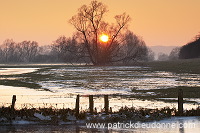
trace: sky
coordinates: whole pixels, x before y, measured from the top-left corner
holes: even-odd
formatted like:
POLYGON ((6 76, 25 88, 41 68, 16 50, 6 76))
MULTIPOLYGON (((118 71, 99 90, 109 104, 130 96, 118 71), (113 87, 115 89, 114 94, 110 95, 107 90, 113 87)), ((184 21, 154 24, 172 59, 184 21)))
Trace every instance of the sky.
MULTIPOLYGON (((199 10, 200 0, 100 0, 107 6, 109 11, 105 16, 104 20, 111 23, 114 22, 114 16, 125 12, 131 16, 132 20, 129 25, 129 29, 139 36, 141 36, 148 46, 181 46, 187 43, 192 40, 192 38, 200 32, 200 15, 199 10)), ((2 44, 4 40, 8 39, 12 39, 17 42, 28 40, 37 41, 41 45, 49 45, 60 36, 64 35, 65 36, 70 37, 75 31, 72 25, 68 22, 71 17, 76 14, 78 9, 84 4, 88 5, 91 0, 0 0, 0 44, 2 44)))

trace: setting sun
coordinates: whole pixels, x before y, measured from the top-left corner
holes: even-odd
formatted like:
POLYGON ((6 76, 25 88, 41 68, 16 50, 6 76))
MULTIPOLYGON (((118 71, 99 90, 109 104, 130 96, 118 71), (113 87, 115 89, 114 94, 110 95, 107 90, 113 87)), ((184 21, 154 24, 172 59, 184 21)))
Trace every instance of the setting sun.
POLYGON ((103 34, 100 36, 100 40, 103 42, 108 42, 109 38, 108 35, 103 34))

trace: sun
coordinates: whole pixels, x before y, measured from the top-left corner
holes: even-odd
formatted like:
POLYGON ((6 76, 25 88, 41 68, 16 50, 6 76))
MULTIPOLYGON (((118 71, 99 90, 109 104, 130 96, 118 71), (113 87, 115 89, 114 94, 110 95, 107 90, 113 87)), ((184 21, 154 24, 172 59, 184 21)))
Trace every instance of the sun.
POLYGON ((100 36, 100 40, 103 42, 108 42, 109 38, 108 35, 103 34, 100 36))

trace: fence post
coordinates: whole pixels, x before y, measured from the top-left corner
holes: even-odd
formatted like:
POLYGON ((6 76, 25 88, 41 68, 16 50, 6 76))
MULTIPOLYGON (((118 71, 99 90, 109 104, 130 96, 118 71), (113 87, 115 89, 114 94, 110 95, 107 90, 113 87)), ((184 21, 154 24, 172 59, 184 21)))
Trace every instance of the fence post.
POLYGON ((15 108, 16 96, 17 95, 13 95, 12 100, 11 110, 14 111, 15 110, 14 106, 15 108))
POLYGON ((105 113, 108 114, 109 110, 109 102, 108 95, 104 95, 104 103, 105 113))
POLYGON ((79 105, 80 101, 80 95, 77 95, 76 100, 75 111, 75 115, 78 116, 79 114, 79 107, 80 103, 79 105))
POLYGON ((183 91, 184 90, 180 89, 178 91, 178 115, 181 116, 183 115, 183 91))
POLYGON ((89 109, 91 114, 93 114, 94 103, 93 99, 93 95, 89 95, 89 109))

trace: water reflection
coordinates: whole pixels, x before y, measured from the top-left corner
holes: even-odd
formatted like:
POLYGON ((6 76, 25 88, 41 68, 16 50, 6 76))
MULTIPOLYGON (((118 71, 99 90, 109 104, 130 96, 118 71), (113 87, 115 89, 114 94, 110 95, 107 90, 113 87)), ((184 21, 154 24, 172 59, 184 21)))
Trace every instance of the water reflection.
MULTIPOLYGON (((194 74, 177 74, 169 72, 156 71, 152 72, 149 68, 145 67, 126 66, 114 67, 99 67, 69 66, 64 67, 60 67, 39 71, 35 74, 42 75, 47 75, 48 78, 42 78, 41 80, 39 75, 35 83, 39 84, 43 87, 52 91, 47 91, 35 90, 31 89, 22 87, 2 86, 0 84, 0 91, 1 95, 0 99, 1 105, 10 104, 12 95, 17 95, 17 103, 16 103, 19 108, 23 105, 45 106, 46 102, 50 106, 54 106, 60 108, 67 107, 74 108, 76 95, 80 94, 85 96, 90 95, 120 94, 133 95, 144 95, 143 93, 137 93, 131 90, 142 90, 157 89, 170 88, 178 86, 193 86, 200 87, 199 80, 200 82, 200 75, 194 74), (48 77, 50 75, 52 77, 48 77)), ((134 107, 159 108, 168 106, 173 107, 177 107, 177 103, 166 103, 157 101, 149 100, 144 101, 139 99, 119 97, 111 97, 110 100, 110 106, 115 110, 122 106, 134 107)), ((21 73, 22 71, 27 72, 37 71, 37 68, 10 68, 12 69, 5 68, 8 70, 12 70, 21 73)), ((103 106, 103 98, 95 98, 95 106, 100 110, 103 106)), ((88 109, 88 97, 81 97, 82 109, 88 109)), ((198 105, 192 105, 188 103, 184 104, 184 108, 196 108, 198 105)), ((12 77, 7 76, 6 79, 13 78, 17 79, 25 77, 10 76, 12 77)), ((144 94, 147 95, 157 95, 153 92, 149 92, 144 94)), ((199 99, 185 99, 192 101, 199 101, 199 99)), ((2 72, 5 70, 0 70, 2 72)))
MULTIPOLYGON (((0 100, 0 106, 9 106, 11 105, 12 97, 13 95, 17 95, 16 108, 22 108, 26 107, 29 108, 36 107, 34 108, 43 107, 64 108, 75 108, 76 96, 78 95, 71 93, 65 93, 67 94, 59 93, 55 93, 44 91, 34 91, 36 90, 20 87, 19 87, 0 86, 1 95, 0 100)), ((123 107, 128 106, 126 107, 145 108, 162 108, 167 106, 171 108, 175 107, 176 109, 177 107, 177 102, 173 103, 173 102, 169 103, 153 100, 142 100, 126 96, 122 96, 112 95, 114 96, 109 96, 109 106, 113 109, 111 110, 116 111, 123 107)), ((98 95, 100 96, 94 96, 94 107, 96 107, 98 112, 102 112, 101 111, 104 107, 104 99, 103 95, 98 95)), ((87 110, 89 107, 89 100, 88 95, 81 95, 80 100, 80 106, 81 110, 87 110)), ((184 105, 184 109, 189 109, 198 107, 198 104, 186 103, 184 105)))
POLYGON ((90 91, 94 91, 99 94, 100 94, 99 90, 106 89, 105 91, 113 90, 117 91, 121 90, 122 91, 130 93, 132 88, 143 89, 160 89, 173 87, 180 86, 200 86, 199 82, 200 76, 193 74, 177 74, 169 72, 154 71, 156 72, 149 71, 149 68, 143 67, 135 67, 128 67, 71 67, 55 69, 51 69, 48 71, 43 72, 40 74, 46 74, 55 75, 56 79, 45 81, 39 82, 39 84, 50 89, 55 92, 60 91, 64 91, 63 87, 68 90, 79 89, 89 89, 90 91))

